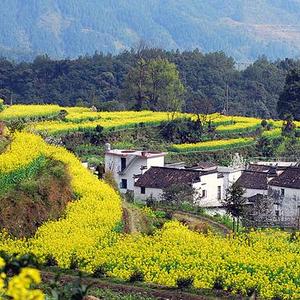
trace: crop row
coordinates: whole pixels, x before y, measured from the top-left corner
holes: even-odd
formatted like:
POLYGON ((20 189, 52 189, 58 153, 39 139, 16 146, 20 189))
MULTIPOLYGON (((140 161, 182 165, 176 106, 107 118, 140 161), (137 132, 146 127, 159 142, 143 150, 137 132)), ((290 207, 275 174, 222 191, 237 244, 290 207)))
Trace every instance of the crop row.
POLYGON ((22 180, 30 178, 36 175, 37 173, 46 162, 46 158, 42 155, 32 160, 29 164, 19 168, 19 169, 8 172, 0 172, 0 195, 6 192, 16 185, 20 183, 22 180))
POLYGON ((178 152, 204 151, 212 151, 229 149, 234 147, 238 147, 247 146, 255 143, 255 142, 254 138, 237 138, 233 139, 213 140, 208 141, 195 143, 185 144, 174 144, 170 149, 171 151, 178 152))
POLYGON ((42 117, 50 117, 58 115, 61 109, 61 107, 57 105, 12 105, 14 106, 7 107, 4 111, 0 113, 0 120, 8 120, 21 118, 28 119, 42 117))

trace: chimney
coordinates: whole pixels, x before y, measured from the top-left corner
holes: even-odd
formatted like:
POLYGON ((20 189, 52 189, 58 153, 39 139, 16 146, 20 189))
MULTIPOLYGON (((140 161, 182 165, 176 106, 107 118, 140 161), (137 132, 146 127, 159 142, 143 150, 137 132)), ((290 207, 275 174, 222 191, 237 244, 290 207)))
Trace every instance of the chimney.
POLYGON ((111 144, 109 143, 105 143, 105 150, 106 152, 111 151, 111 144))

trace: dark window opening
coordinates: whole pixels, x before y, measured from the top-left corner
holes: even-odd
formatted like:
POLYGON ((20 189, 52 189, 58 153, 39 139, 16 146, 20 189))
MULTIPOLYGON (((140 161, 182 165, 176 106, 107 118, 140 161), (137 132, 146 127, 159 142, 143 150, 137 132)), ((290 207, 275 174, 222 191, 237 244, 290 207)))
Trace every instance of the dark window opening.
POLYGON ((221 201, 221 186, 218 186, 218 197, 217 195, 219 201, 220 199, 221 201))
POLYGON ((123 189, 127 189, 127 179, 122 179, 121 182, 121 188, 123 189))
POLYGON ((145 194, 146 192, 146 188, 145 187, 141 187, 141 194, 145 194))
POLYGON ((285 190, 283 189, 281 189, 281 197, 283 197, 285 193, 285 190))
POLYGON ((123 158, 122 156, 121 161, 121 171, 124 171, 126 168, 126 158, 123 158))

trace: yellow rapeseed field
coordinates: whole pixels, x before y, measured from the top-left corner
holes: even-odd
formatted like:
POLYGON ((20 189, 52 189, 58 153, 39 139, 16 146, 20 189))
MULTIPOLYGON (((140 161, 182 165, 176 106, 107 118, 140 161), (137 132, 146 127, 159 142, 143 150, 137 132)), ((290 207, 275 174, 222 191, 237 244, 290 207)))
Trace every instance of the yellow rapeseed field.
POLYGON ((2 112, 0 114, 0 120, 7 120, 19 118, 29 118, 44 117, 51 116, 55 115, 59 113, 61 109, 62 108, 57 105, 14 105, 7 108, 2 112))
POLYGON ((255 231, 237 236, 222 237, 211 234, 206 235, 193 232, 178 222, 168 222, 162 230, 158 230, 153 236, 135 235, 126 235, 118 233, 114 230, 121 219, 121 201, 118 195, 107 185, 100 181, 85 169, 74 155, 62 148, 48 145, 39 137, 29 133, 17 133, 12 143, 12 150, 0 156, 0 162, 4 155, 14 165, 7 169, 12 170, 19 168, 8 157, 9 153, 15 153, 19 146, 19 153, 27 152, 33 154, 22 161, 22 165, 28 164, 39 153, 67 163, 72 180, 72 187, 78 198, 69 204, 64 217, 57 221, 47 222, 40 227, 34 237, 27 240, 17 240, 10 238, 4 231, 0 237, 0 249, 10 253, 25 253, 30 252, 36 254, 41 261, 45 261, 50 257, 55 258, 61 268, 69 268, 75 260, 80 268, 88 272, 92 272, 100 267, 110 276, 127 280, 136 272, 141 272, 146 282, 172 286, 176 286, 177 280, 192 277, 194 288, 212 288, 219 286, 233 293, 249 294, 255 291, 264 298, 299 299, 300 295, 300 238, 299 233, 292 239, 289 233, 274 230, 260 231, 255 231))

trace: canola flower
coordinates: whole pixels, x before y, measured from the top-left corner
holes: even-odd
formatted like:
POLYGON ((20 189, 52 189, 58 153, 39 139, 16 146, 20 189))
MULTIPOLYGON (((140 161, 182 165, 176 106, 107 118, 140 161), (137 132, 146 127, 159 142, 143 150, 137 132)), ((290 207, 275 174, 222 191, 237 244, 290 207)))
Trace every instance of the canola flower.
POLYGON ((209 141, 194 143, 180 144, 176 144, 171 147, 171 150, 177 152, 201 151, 221 150, 230 148, 235 147, 240 147, 250 145, 254 143, 255 142, 254 138, 234 138, 236 139, 232 139, 214 140, 209 141))
POLYGON ((12 105, 14 106, 7 107, 4 111, 0 113, 0 120, 7 120, 21 118, 28 118, 26 119, 41 117, 46 117, 53 116, 59 113, 61 109, 61 107, 57 105, 12 105))
MULTIPOLYGON (((193 232, 178 222, 169 222, 152 236, 117 234, 114 229, 121 220, 121 202, 117 194, 107 185, 100 181, 84 168, 76 157, 63 148, 48 145, 38 136, 23 132, 15 135, 11 145, 6 152, 0 155, 0 173, 17 170, 28 165, 37 157, 41 155, 62 161, 67 165, 72 180, 71 184, 77 198, 69 204, 63 217, 57 221, 46 222, 38 230, 35 236, 29 239, 14 239, 4 232, 0 233, 0 249, 10 253, 34 253, 43 263, 49 258, 54 258, 62 268, 68 268, 75 262, 83 271, 92 272, 101 266, 109 276, 127 280, 137 271, 142 273, 146 282, 175 287, 178 279, 193 277, 194 288, 214 288, 216 284, 233 293, 249 294, 254 291, 264 299, 300 299, 300 234, 291 240, 289 233, 273 230, 255 231, 235 237, 231 236, 223 237, 210 234, 206 235, 193 232)), ((150 213, 146 208, 145 213, 150 213)))
POLYGON ((22 253, 26 253, 30 250, 43 260, 50 256, 55 257, 61 267, 69 267, 74 255, 88 259, 93 255, 94 248, 98 246, 102 247, 112 244, 118 235, 113 231, 121 219, 122 212, 120 198, 113 189, 103 182, 100 181, 81 165, 80 161, 72 154, 63 148, 48 145, 43 141, 41 137, 28 133, 17 133, 14 138, 11 147, 12 150, 0 155, 0 162, 7 161, 2 167, 0 172, 8 170, 14 170, 20 167, 24 167, 32 161, 38 155, 43 155, 61 161, 67 165, 71 178, 71 184, 74 192, 80 200, 70 202, 65 213, 65 217, 58 221, 45 223, 38 230, 34 238, 28 241, 16 240, 10 239, 4 232, 0 237, 0 249, 12 253, 17 249, 22 253), (16 153, 22 157, 16 166, 13 160, 17 158, 16 153))
POLYGON ((4 260, 0 257, 0 295, 0 299, 6 299, 8 298, 14 300, 44 300, 45 296, 41 290, 36 289, 32 289, 32 285, 37 285, 41 283, 41 279, 39 271, 35 269, 31 268, 23 268, 19 274, 9 279, 4 272, 1 272, 4 268, 5 264, 4 260), (5 281, 8 281, 7 285, 5 281))

